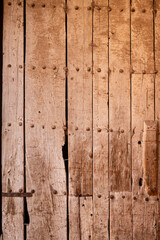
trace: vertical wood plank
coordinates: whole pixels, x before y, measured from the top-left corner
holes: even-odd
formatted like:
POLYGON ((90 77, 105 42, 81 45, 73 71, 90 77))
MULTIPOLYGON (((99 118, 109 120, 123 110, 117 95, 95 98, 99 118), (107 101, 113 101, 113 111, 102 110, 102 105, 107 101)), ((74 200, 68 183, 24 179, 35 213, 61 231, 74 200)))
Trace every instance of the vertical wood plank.
POLYGON ((92 224, 93 220, 91 219, 93 219, 92 206, 92 196, 88 196, 90 197, 80 197, 80 218, 81 234, 81 240, 84 240, 88 239, 90 240, 95 238, 92 238, 92 224))
POLYGON ((69 239, 72 240, 76 239, 77 240, 81 240, 81 236, 80 221, 80 198, 77 196, 69 196, 69 239))
POLYGON ((109 53, 109 66, 110 70, 109 81, 109 128, 109 166, 110 192, 111 190, 110 197, 111 197, 110 204, 110 239, 132 239, 131 222, 131 202, 131 172, 130 127, 130 1, 123 0, 119 2, 118 0, 114 1, 110 0, 109 3, 109 53))
POLYGON ((108 2, 106 1, 96 0, 95 3, 93 19, 93 206, 94 212, 93 219, 93 239, 109 239, 108 229, 109 213, 108 188, 108 2))
MULTIPOLYGON (((20 4, 16 1, 11 1, 4 1, 3 43, 3 77, 2 110, 2 191, 6 192, 10 191, 18 193, 21 188, 23 192, 24 173, 23 175, 24 162, 23 143, 23 111, 23 3, 20 4)), ((17 239, 15 240, 23 239, 23 198, 7 198, 3 197, 2 202, 2 207, 3 211, 2 216, 3 239, 17 239)))
POLYGON ((132 63, 132 67, 135 72, 136 73, 140 73, 144 72, 149 73, 153 73, 154 71, 154 54, 153 33, 153 0, 142 1, 136 0, 132 0, 131 11, 131 49, 132 63))
MULTIPOLYGON (((160 23, 160 2, 159 0, 155 0, 157 1, 154 1, 154 14, 155 32, 155 69, 157 72, 156 76, 155 77, 155 118, 158 122, 158 197, 160 197, 160 72, 160 33, 159 29, 160 23)), ((159 201, 158 208, 158 213, 157 236, 159 240, 160 238, 160 203, 159 201)))
POLYGON ((69 168, 69 191, 70 195, 92 195, 92 75, 91 71, 92 67, 92 12, 90 8, 91 6, 91 0, 80 1, 76 0, 68 0, 68 12, 67 16, 68 34, 67 32, 68 40, 68 124, 69 128, 68 132, 68 136, 69 168))
POLYGON ((26 179, 27 191, 35 190, 34 196, 27 200, 30 219, 30 223, 28 227, 27 235, 27 239, 55 239, 53 240, 67 239, 67 235, 66 182, 66 177, 64 161, 62 153, 62 148, 64 144, 65 136, 65 70, 65 23, 64 0, 56 1, 49 0, 41 1, 35 1, 27 0, 26 13, 26 85, 25 91, 26 95, 26 179))
POLYGON ((109 152, 110 158, 109 167, 110 165, 110 185, 111 191, 131 191, 131 171, 130 148, 130 9, 130 1, 121 1, 119 4, 119 0, 114 1, 110 0, 110 4, 109 23, 109 33, 110 37, 109 44, 109 66, 110 70, 109 83, 109 115, 110 135, 110 139, 109 144, 110 148, 109 152))
POLYGON ((147 193, 145 188, 144 177, 143 152, 143 143, 142 145, 143 138, 144 120, 154 120, 154 76, 151 74, 144 75, 140 74, 133 74, 132 77, 132 138, 132 177, 133 183, 132 188, 133 198, 132 202, 133 212, 133 240, 148 239, 156 239, 156 226, 157 216, 157 197, 149 197, 147 193))
POLYGON ((111 223, 110 221, 111 229, 110 236, 110 240, 116 240, 114 239, 120 240, 122 239, 127 240, 127 239, 131 240, 132 238, 132 220, 131 222, 132 206, 131 197, 132 193, 130 192, 120 192, 118 193, 111 193, 111 202, 110 215, 111 223))

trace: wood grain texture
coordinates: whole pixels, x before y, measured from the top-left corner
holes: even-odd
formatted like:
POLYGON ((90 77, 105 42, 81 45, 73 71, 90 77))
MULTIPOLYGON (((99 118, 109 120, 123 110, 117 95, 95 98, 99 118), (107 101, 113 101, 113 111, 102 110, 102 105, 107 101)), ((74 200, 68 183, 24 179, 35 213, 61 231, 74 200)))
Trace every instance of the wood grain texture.
POLYGON ((111 206, 110 211, 110 227, 111 225, 110 232, 110 240, 122 240, 120 239, 127 240, 131 240, 132 238, 132 220, 131 216, 132 212, 132 204, 131 199, 132 193, 130 192, 118 192, 120 193, 111 192, 111 196, 110 194, 111 199, 110 206, 111 206))
POLYGON ((72 240, 80 240, 81 238, 80 219, 80 198, 76 196, 77 197, 73 196, 69 196, 69 239, 72 240))
POLYGON ((93 19, 93 84, 93 207, 94 211, 93 220, 93 240, 102 239, 108 239, 108 228, 109 212, 108 189, 108 125, 108 2, 104 1, 96 0, 95 5, 93 19))
POLYGON ((91 0, 85 0, 81 1, 75 0, 68 0, 68 12, 67 16, 68 34, 67 32, 68 40, 68 124, 69 128, 68 133, 68 141, 69 163, 69 191, 70 195, 92 195, 92 72, 91 74, 92 66, 92 11, 87 7, 91 6, 91 0))
POLYGON ((110 187, 111 191, 131 191, 131 170, 130 147, 130 10, 129 12, 130 5, 130 1, 126 1, 124 0, 120 2, 118 0, 114 1, 110 0, 110 6, 111 10, 109 14, 109 34, 110 38, 109 43, 109 66, 110 70, 109 81, 109 126, 110 130, 109 145, 109 154, 110 158, 109 162, 110 172, 110 187))
POLYGON ((92 238, 93 221, 92 204, 92 196, 88 197, 80 197, 80 219, 81 235, 81 240, 90 240, 95 238, 93 236, 92 238))
POLYGON ((153 35, 153 0, 142 1, 136 0, 132 0, 131 11, 131 51, 132 67, 135 72, 136 73, 140 73, 144 72, 149 73, 154 73, 154 47, 153 40, 154 42, 153 35))
MULTIPOLYGON (((24 165, 23 142, 23 71, 23 4, 19 5, 17 1, 12 0, 8 5, 8 1, 4 1, 3 44, 3 71, 2 114, 2 191, 5 192, 11 191, 18 192, 21 188, 23 192, 24 173, 23 172, 24 165)), ((23 198, 7 198, 3 197, 2 202, 2 210, 3 208, 2 216, 3 240, 17 239, 15 240, 23 239, 23 198)))
MULTIPOLYGON (((160 23, 160 1, 158 0, 156 0, 154 3, 154 13, 155 31, 155 69, 157 72, 157 74, 155 76, 155 118, 158 122, 158 197, 160 197, 160 73, 159 75, 160 69, 160 33, 159 29, 160 23)), ((159 201, 158 208, 158 215, 157 232, 157 238, 160 239, 160 203, 159 201)))
POLYGON ((148 120, 144 122, 144 126, 143 143, 143 157, 144 171, 144 175, 145 187, 148 194, 148 195, 153 196, 157 196, 158 192, 158 156, 157 139, 157 135, 158 131, 157 126, 157 121, 154 121, 148 120))
POLYGON ((151 74, 144 75, 140 74, 132 75, 132 136, 132 177, 133 181, 132 190, 133 198, 132 202, 133 214, 133 240, 148 239, 156 239, 156 226, 155 228, 157 218, 156 213, 157 215, 157 197, 149 197, 146 191, 145 186, 144 178, 143 155, 143 143, 142 145, 143 138, 144 120, 154 120, 154 76, 151 74))
POLYGON ((26 101, 26 179, 27 191, 35 190, 34 197, 27 199, 30 222, 27 233, 27 239, 55 239, 53 240, 67 239, 67 225, 66 192, 66 176, 62 148, 64 144, 65 136, 65 76, 65 23, 64 0, 56 1, 35 1, 27 0, 26 23, 26 83, 25 85, 26 101))

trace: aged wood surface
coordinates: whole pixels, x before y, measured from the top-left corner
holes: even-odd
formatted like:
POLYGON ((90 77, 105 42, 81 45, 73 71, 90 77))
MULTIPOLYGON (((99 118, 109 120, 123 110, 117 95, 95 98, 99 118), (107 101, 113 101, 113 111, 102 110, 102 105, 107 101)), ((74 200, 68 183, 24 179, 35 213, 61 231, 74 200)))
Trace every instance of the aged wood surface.
MULTIPOLYGON (((24 166, 23 143, 23 4, 19 5, 17 1, 11 1, 8 5, 8 1, 4 1, 4 15, 3 46, 3 87, 2 98, 3 96, 2 105, 2 191, 6 192, 10 191, 15 192, 23 191, 23 170, 24 166)), ((8 198, 2 197, 2 210, 3 208, 2 216, 3 240, 17 239, 15 240, 23 239, 23 198, 8 198)))
POLYGON ((157 196, 158 192, 158 156, 157 139, 157 135, 158 131, 157 126, 157 121, 154 121, 148 120, 144 122, 144 126, 143 143, 143 157, 144 171, 144 175, 145 187, 148 194, 148 195, 153 196, 157 196))
POLYGON ((145 187, 144 176, 143 153, 143 137, 144 121, 149 119, 150 120, 154 120, 154 75, 150 74, 133 74, 132 77, 132 178, 133 182, 132 189, 133 201, 132 199, 133 223, 133 240, 148 239, 146 240, 152 239, 156 239, 156 235, 157 201, 157 197, 149 197, 146 191, 145 187))
MULTIPOLYGON (((160 197, 160 157, 160 73, 159 75, 160 69, 160 33, 159 29, 160 23, 160 1, 158 0, 156 0, 154 4, 154 13, 155 31, 155 118, 158 122, 158 197, 160 197)), ((158 208, 158 215, 157 234, 157 238, 160 239, 160 203, 159 201, 158 208)))
POLYGON ((131 240, 132 238, 132 221, 131 217, 132 211, 132 204, 131 199, 132 193, 130 192, 120 192, 112 193, 111 191, 110 200, 111 198, 110 204, 111 208, 110 209, 110 227, 111 225, 110 232, 110 240, 116 240, 114 239, 121 240, 131 240))
POLYGON ((76 0, 68 0, 68 12, 67 16, 68 34, 67 32, 68 40, 68 109, 68 141, 69 163, 69 191, 70 195, 92 195, 92 19, 91 0, 84 0, 80 1, 76 0))
POLYGON ((27 199, 30 222, 27 228, 27 239, 51 239, 58 240, 67 238, 67 233, 66 186, 66 176, 62 148, 64 144, 65 134, 65 70, 65 23, 64 0, 56 1, 35 1, 27 0, 26 25, 26 84, 25 82, 26 105, 26 180, 27 191, 35 190, 34 196, 27 199))
POLYGON ((131 9, 131 51, 132 63, 132 67, 135 73, 154 73, 154 51, 153 36, 154 38, 153 29, 153 0, 142 1, 136 0, 132 0, 131 9))
POLYGON ((131 191, 131 170, 130 147, 130 9, 130 0, 124 1, 119 2, 118 0, 114 1, 110 0, 109 25, 109 66, 110 70, 109 81, 109 126, 110 130, 109 137, 109 153, 110 187, 111 191, 131 191))
POLYGON ((108 2, 106 1, 98 0, 94 2, 95 6, 94 8, 93 23, 93 214, 93 240, 103 239, 107 240, 109 236, 108 233, 109 208, 108 191, 108 131, 108 2))
POLYGON ((80 219, 80 197, 78 196, 70 196, 69 199, 69 239, 72 240, 76 239, 77 240, 81 240, 81 236, 80 219))

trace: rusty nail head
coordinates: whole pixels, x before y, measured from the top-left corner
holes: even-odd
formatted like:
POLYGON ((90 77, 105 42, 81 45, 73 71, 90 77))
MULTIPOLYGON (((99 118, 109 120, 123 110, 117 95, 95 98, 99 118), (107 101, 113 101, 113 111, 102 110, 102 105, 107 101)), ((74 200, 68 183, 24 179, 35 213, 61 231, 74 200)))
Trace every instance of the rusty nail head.
POLYGON ((101 72, 101 68, 99 68, 98 67, 97 72, 101 72))
POLYGON ((66 195, 66 192, 63 192, 64 195, 66 195))
POLYGON ((125 71, 122 69, 120 69, 119 72, 122 73, 125 71))
POLYGON ((91 70, 90 66, 89 68, 88 66, 87 71, 90 72, 91 70))
POLYGON ((63 130, 65 130, 66 132, 67 128, 66 126, 65 126, 63 126, 63 130))
POLYGON ((9 69, 11 66, 11 64, 8 64, 9 69))
POLYGON ((53 66, 53 70, 56 70, 56 66, 53 66))
POLYGON ((146 11, 146 9, 144 9, 143 8, 142 13, 145 13, 146 11))
POLYGON ((11 126, 11 123, 8 123, 8 126, 11 126))
POLYGON ((75 10, 78 10, 79 8, 79 6, 75 6, 75 10))
POLYGON ((114 199, 114 195, 112 195, 111 194, 110 199, 114 199))
POLYGON ((22 126, 22 122, 19 122, 19 126, 22 126))
POLYGON ((113 132, 113 129, 110 129, 110 132, 113 132))
POLYGON ((149 198, 147 197, 146 196, 145 201, 149 201, 149 198))
POLYGON ((19 2, 18 4, 20 7, 21 3, 21 2, 19 2))
POLYGON ((41 67, 44 69, 46 69, 46 66, 41 67))
POLYGON ((124 199, 125 197, 123 194, 122 198, 124 199))
POLYGON ((124 133, 124 130, 122 128, 121 133, 124 133))
POLYGON ((108 11, 110 12, 112 10, 109 6, 108 11))
POLYGON ((77 73, 79 70, 78 66, 76 69, 77 73))
POLYGON ((11 2, 8 2, 8 5, 11 6, 11 2))
POLYGON ((20 193, 24 191, 23 190, 21 187, 19 190, 20 193))
POLYGON ((54 125, 53 124, 52 129, 56 129, 56 126, 54 125))
POLYGON ((135 12, 135 9, 133 8, 130 10, 133 12, 135 12))
POLYGON ((137 197, 135 196, 132 198, 135 200, 137 200, 137 197))
POLYGON ((101 8, 102 7, 97 7, 97 11, 98 9, 100 12, 101 8))
POLYGON ((76 125, 75 130, 78 130, 78 127, 76 125))
POLYGON ((86 131, 90 131, 90 130, 89 126, 87 129, 86 127, 86 131))
POLYGON ((82 206, 85 206, 83 203, 82 206))
POLYGON ((91 6, 88 6, 87 9, 90 10, 92 9, 91 6))
POLYGON ((9 189, 8 192, 11 193, 12 191, 13 190, 9 189))
POLYGON ((33 71, 36 67, 34 66, 32 66, 33 71))
POLYGON ((98 194, 98 198, 101 198, 101 194, 98 194))
POLYGON ((33 2, 31 6, 34 8, 35 6, 35 4, 33 2))
POLYGON ((45 4, 42 4, 42 7, 45 8, 45 4))
POLYGON ((18 65, 20 66, 18 67, 22 69, 22 65, 18 65))
POLYGON ((42 126, 43 130, 45 127, 43 124, 42 126))
POLYGON ((31 191, 32 194, 36 192, 35 191, 33 188, 31 191))
POLYGON ((55 194, 57 194, 57 190, 54 189, 53 192, 55 194))
POLYGON ((34 126, 34 124, 31 124, 30 127, 33 128, 34 126))
POLYGON ((89 155, 90 158, 94 157, 93 156, 92 152, 90 152, 89 155))
POLYGON ((99 132, 101 132, 101 129, 99 128, 96 130, 99 132))
POLYGON ((154 73, 157 74, 158 72, 158 70, 155 70, 154 73))
POLYGON ((123 9, 121 9, 120 12, 123 12, 123 9))
POLYGON ((146 71, 144 70, 141 72, 144 74, 146 74, 146 71))

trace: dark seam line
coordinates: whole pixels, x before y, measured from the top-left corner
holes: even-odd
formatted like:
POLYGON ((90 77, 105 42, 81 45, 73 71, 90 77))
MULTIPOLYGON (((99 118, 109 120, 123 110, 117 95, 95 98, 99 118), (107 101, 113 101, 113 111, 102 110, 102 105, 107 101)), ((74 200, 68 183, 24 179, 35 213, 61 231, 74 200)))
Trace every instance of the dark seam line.
MULTIPOLYGON (((110 31, 109 24, 109 10, 108 12, 108 193, 109 201, 108 203, 109 207, 108 205, 109 209, 108 224, 108 232, 109 240, 110 240, 110 227, 111 229, 110 220, 110 156, 109 152, 110 148, 110 143, 109 145, 110 138, 109 129, 110 125, 109 116, 110 118, 109 111, 109 78, 110 70, 109 65, 110 67, 109 62, 109 29, 110 31)), ((108 1, 108 10, 109 8, 109 0, 108 1)))
POLYGON ((0 108, 0 134, 1 132, 0 141, 1 146, 0 151, 0 235, 2 235, 2 85, 3 79, 2 81, 3 63, 3 1, 1 1, 0 6, 0 35, 1 33, 0 40, 0 78, 1 82, 0 87, 0 99, 1 103, 0 108))

